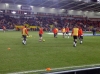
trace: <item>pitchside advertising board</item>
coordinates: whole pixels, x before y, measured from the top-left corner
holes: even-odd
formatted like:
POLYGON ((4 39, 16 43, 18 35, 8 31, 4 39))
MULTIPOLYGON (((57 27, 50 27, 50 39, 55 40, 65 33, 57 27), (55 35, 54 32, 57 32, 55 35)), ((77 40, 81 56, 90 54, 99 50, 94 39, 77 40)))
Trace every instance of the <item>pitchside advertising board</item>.
POLYGON ((25 10, 30 11, 33 9, 29 6, 21 6, 21 10, 25 10))

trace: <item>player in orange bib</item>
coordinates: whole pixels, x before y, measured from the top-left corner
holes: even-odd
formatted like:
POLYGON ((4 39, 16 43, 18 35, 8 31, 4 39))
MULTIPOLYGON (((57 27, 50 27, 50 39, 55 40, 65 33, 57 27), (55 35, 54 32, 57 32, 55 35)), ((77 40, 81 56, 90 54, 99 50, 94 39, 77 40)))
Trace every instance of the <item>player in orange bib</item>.
POLYGON ((73 46, 76 47, 77 43, 78 34, 79 28, 77 26, 76 24, 72 30, 72 32, 71 36, 73 36, 74 41, 73 42, 73 46))
POLYGON ((79 27, 78 35, 80 42, 81 45, 83 42, 83 31, 81 27, 79 27))
POLYGON ((43 32, 43 29, 40 25, 39 32, 39 38, 40 36, 39 41, 41 41, 43 40, 42 36, 43 32))
POLYGON ((22 35, 23 39, 22 43, 25 45, 26 44, 26 40, 28 33, 26 26, 24 26, 22 30, 22 35))
POLYGON ((61 31, 62 31, 63 34, 63 38, 65 38, 65 27, 63 27, 61 31))

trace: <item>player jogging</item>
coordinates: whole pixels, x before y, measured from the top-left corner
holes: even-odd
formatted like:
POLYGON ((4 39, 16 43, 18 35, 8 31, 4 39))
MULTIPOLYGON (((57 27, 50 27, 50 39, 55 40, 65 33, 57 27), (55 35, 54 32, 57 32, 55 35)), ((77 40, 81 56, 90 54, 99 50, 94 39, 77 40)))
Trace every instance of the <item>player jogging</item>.
POLYGON ((65 27, 62 28, 63 38, 65 38, 65 27))
POLYGON ((83 42, 83 31, 81 27, 79 27, 78 35, 79 41, 80 39, 80 44, 84 43, 83 42))
POLYGON ((6 27, 4 25, 3 27, 3 32, 7 31, 6 30, 6 27))
POLYGON ((54 38, 57 38, 58 28, 55 27, 53 30, 54 36, 54 38))
POLYGON ((43 40, 42 36, 43 32, 43 29, 40 25, 39 32, 39 38, 40 36, 39 41, 41 41, 43 40))
POLYGON ((71 36, 73 36, 74 42, 73 40, 73 45, 75 48, 77 44, 77 40, 79 28, 77 26, 76 24, 72 30, 72 32, 71 36))
POLYGON ((25 46, 26 42, 26 38, 28 34, 28 32, 26 26, 24 26, 22 30, 22 34, 23 40, 22 42, 25 46))
POLYGON ((68 39, 69 37, 69 30, 68 25, 66 28, 65 26, 65 31, 68 39))

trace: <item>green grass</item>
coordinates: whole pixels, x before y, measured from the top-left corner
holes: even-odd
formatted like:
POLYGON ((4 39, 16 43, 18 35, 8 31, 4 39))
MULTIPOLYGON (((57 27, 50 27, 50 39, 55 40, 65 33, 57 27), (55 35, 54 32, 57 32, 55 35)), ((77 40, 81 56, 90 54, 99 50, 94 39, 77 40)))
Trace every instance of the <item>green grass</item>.
POLYGON ((43 37, 45 40, 45 42, 39 42, 38 39, 39 39, 38 32, 29 32, 30 35, 32 35, 32 37, 28 38, 27 43, 27 45, 23 45, 22 42, 21 37, 21 33, 19 30, 18 32, 14 31, 10 31, 3 33, 4 32, 0 32, 0 74, 10 73, 15 72, 26 71, 35 70, 46 69, 47 67, 54 68, 66 67, 73 66, 87 65, 96 64, 100 64, 100 37, 98 36, 86 36, 85 35, 83 44, 79 44, 79 40, 77 46, 78 47, 73 47, 73 40, 71 36, 69 39, 65 38, 61 38, 63 37, 59 35, 58 38, 53 38, 53 35, 50 35, 45 32, 43 36, 43 37), (10 50, 6 49, 8 48, 12 48, 10 50))

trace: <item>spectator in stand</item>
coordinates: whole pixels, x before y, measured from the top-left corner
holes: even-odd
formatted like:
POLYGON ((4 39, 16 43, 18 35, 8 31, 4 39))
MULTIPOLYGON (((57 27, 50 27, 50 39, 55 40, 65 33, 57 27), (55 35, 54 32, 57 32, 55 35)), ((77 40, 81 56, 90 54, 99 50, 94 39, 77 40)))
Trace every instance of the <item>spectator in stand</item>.
MULTIPOLYGON (((51 25, 55 25, 56 27, 60 27, 61 29, 62 26, 66 26, 63 24, 69 23, 69 27, 71 30, 74 24, 79 24, 79 27, 81 24, 79 23, 82 23, 83 27, 81 27, 83 30, 90 29, 87 27, 92 26, 94 26, 94 24, 96 28, 99 27, 100 27, 100 22, 98 21, 94 21, 91 19, 89 19, 81 17, 68 16, 67 18, 65 17, 63 18, 59 16, 60 17, 52 16, 46 17, 44 14, 45 17, 40 16, 30 17, 32 18, 27 18, 27 15, 26 17, 22 16, 23 17, 17 17, 17 18, 13 16, 14 17, 11 17, 7 15, 3 16, 2 14, 3 17, 0 17, 0 27, 1 29, 4 24, 6 28, 9 29, 10 28, 11 29, 15 28, 14 27, 13 28, 14 24, 19 25, 23 25, 23 23, 29 24, 31 26, 40 26, 40 23, 43 27, 47 28, 51 25), (48 24, 47 26, 45 25, 48 24)), ((48 28, 47 30, 49 30, 48 28)))

